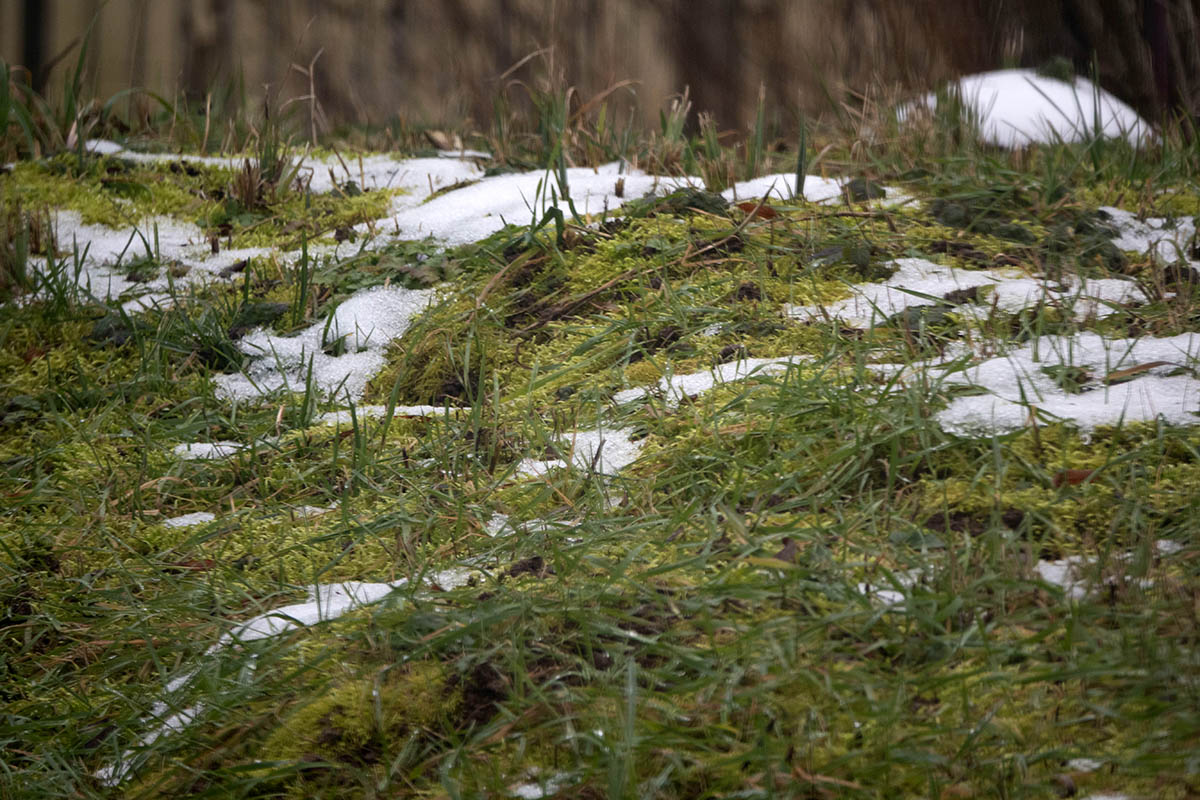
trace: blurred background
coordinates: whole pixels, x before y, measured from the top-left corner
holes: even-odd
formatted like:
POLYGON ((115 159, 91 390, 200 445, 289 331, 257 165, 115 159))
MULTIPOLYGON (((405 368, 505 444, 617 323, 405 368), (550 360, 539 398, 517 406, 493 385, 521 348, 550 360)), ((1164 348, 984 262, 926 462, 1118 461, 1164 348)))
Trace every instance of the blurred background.
POLYGON ((277 107, 290 102, 304 107, 305 125, 323 133, 348 125, 434 124, 465 131, 488 128, 530 96, 522 86, 553 80, 576 89, 580 105, 608 90, 607 101, 653 126, 670 99, 687 88, 695 111, 709 111, 722 127, 744 131, 754 115, 761 91, 777 126, 786 129, 800 111, 810 117, 860 103, 864 94, 927 89, 952 76, 1007 66, 1040 66, 1055 57, 1065 58, 1082 74, 1098 73, 1101 84, 1152 119, 1173 113, 1196 119, 1200 106, 1199 0, 530 0, 0 0, 0 58, 25 67, 33 88, 51 94, 74 67, 85 39, 86 75, 98 97, 107 97, 129 86, 146 87, 169 101, 258 103, 268 91, 277 107))

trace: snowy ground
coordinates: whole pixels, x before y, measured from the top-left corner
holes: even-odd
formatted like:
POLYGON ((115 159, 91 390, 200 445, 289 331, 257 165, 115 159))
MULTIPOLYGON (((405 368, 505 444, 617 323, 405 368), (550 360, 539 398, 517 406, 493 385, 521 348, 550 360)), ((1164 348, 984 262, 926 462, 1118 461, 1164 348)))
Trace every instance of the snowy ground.
MULTIPOLYGON (((945 430, 963 437, 991 436, 1028 425, 1030 416, 1069 422, 1083 432, 1120 421, 1161 419, 1173 425, 1196 425, 1200 408, 1200 335, 1116 340, 1087 332, 1070 337, 1044 337, 998 355, 960 349, 935 362, 875 369, 973 387, 979 393, 955 398, 935 419, 945 430), (1075 367, 1087 374, 1082 387, 1068 391, 1051 376, 1057 367, 1075 367)), ((449 158, 403 160, 375 156, 344 165, 335 160, 308 164, 313 191, 329 191, 336 182, 352 179, 372 188, 404 187, 407 191, 375 226, 385 238, 415 239, 430 236, 448 245, 477 241, 512 223, 536 222, 554 203, 569 214, 562 195, 568 191, 580 215, 613 215, 631 198, 702 184, 699 178, 663 178, 611 164, 597 169, 567 169, 565 186, 547 171, 486 177, 474 160, 449 158)), ((385 365, 384 351, 438 295, 438 291, 391 288, 365 290, 342 303, 330 319, 289 337, 258 329, 238 343, 253 360, 244 373, 217 377, 218 394, 225 399, 251 403, 284 389, 303 390, 309 370, 318 389, 347 403, 358 403, 369 380, 385 365), (331 337, 347 342, 342 355, 326 353, 331 337)), ((1050 281, 1046 276, 1015 269, 964 270, 917 257, 893 261, 895 272, 888 280, 846 286, 846 297, 830 304, 780 307, 780 318, 832 322, 867 329, 908 308, 934 305, 951 292, 978 288, 974 301, 956 307, 965 320, 1047 303, 1068 309, 1076 319, 1101 319, 1120 307, 1149 300, 1135 282, 1121 279, 1050 281)), ((1141 142, 1151 130, 1120 102, 1078 80, 1073 86, 1014 69, 962 79, 961 96, 978 104, 982 135, 990 142, 1006 146, 1080 137, 1095 130, 1141 142)), ((137 231, 83 224, 75 213, 57 212, 58 241, 75 241, 88 252, 81 283, 130 311, 169 299, 167 278, 135 286, 121 275, 116 265, 154 231, 162 257, 195 267, 184 282, 221 280, 220 271, 243 259, 265 255, 263 249, 212 252, 199 227, 169 219, 145 220, 137 231)), ((316 584, 305 602, 276 609, 234 626, 210 652, 330 619, 383 598, 408 581, 316 584)), ((552 470, 573 469, 612 477, 637 460, 641 447, 628 430, 613 426, 564 434, 558 442, 562 457, 523 461, 513 473, 516 480, 540 480, 552 470)), ((797 355, 768 359, 738 359, 698 373, 666 376, 656 384, 629 388, 612 396, 613 406, 661 399, 671 406, 723 384, 769 376, 808 359, 797 355)), ((1187 254, 1196 233, 1191 220, 1139 219, 1123 209, 1107 208, 1118 248, 1200 268, 1187 254)), ((726 199, 795 200, 795 175, 778 174, 738 184, 725 193, 726 199)), ((163 700, 147 718, 145 743, 187 725, 205 709, 163 700)), ((1078 599, 1086 589, 1080 575, 1086 564, 1069 560, 1038 563, 1037 573, 1078 599)), ((216 441, 179 443, 173 451, 178 459, 218 459, 235 455, 250 443, 216 441)), ((811 174, 805 177, 803 198, 812 203, 840 202, 845 182, 811 174)), ((903 602, 904 592, 861 585, 860 590, 887 606, 903 602)), ((424 582, 445 588, 467 580, 465 567, 428 577, 424 582)), ((167 158, 127 152, 109 143, 93 142, 92 149, 143 162, 167 158)), ((167 685, 164 697, 180 693, 197 672, 186 668, 167 685)), ((209 513, 166 520, 169 526, 205 525, 216 519, 209 513)), ((122 760, 99 775, 107 783, 119 782, 131 765, 122 760)), ((396 414, 431 415, 446 411, 436 407, 399 407, 396 414)), ((350 411, 328 413, 320 422, 346 425, 350 411)), ((910 200, 890 187, 879 205, 910 200)), ((359 416, 383 415, 381 407, 359 407, 359 416)), ((229 160, 189 158, 225 166, 229 160)), ((276 253, 293 263, 298 253, 276 253)), ((523 785, 515 795, 533 796, 523 785)))

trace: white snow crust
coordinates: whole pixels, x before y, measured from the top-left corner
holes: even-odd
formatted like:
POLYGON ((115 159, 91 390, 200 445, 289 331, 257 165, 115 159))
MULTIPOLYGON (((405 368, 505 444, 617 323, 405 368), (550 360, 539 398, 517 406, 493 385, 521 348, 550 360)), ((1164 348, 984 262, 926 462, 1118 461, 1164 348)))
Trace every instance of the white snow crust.
POLYGON ((828 318, 838 319, 851 326, 868 328, 881 323, 905 308, 934 305, 950 291, 987 287, 979 296, 978 303, 962 304, 955 310, 960 313, 975 306, 975 316, 993 306, 1004 312, 1015 312, 1041 301, 1051 304, 1072 306, 1076 319, 1102 318, 1116 312, 1115 306, 1128 303, 1140 304, 1149 300, 1134 282, 1121 279, 1082 279, 1072 276, 1061 286, 1028 277, 1016 269, 966 270, 942 265, 920 258, 902 258, 888 263, 897 270, 887 281, 852 285, 850 298, 823 305, 785 306, 784 313, 797 319, 817 321, 828 318))
POLYGON ((570 449, 570 462, 559 459, 540 460, 526 459, 519 464, 516 470, 517 477, 540 477, 552 470, 573 467, 580 470, 594 470, 598 474, 613 475, 636 460, 642 448, 642 443, 631 441, 629 432, 621 429, 598 429, 585 431, 576 431, 561 438, 562 443, 570 449))
POLYGON ((211 522, 216 519, 215 515, 209 512, 196 512, 162 520, 161 523, 164 527, 173 528, 179 528, 197 526, 211 522))
POLYGON ((226 458, 244 449, 247 445, 237 442, 225 440, 209 443, 191 443, 179 444, 173 449, 173 453, 178 457, 185 460, 213 460, 226 458))
POLYGON ((384 351, 388 344, 400 336, 436 296, 434 290, 414 290, 391 287, 377 287, 356 294, 338 306, 330 318, 316 323, 295 336, 277 336, 258 328, 239 340, 239 348, 254 359, 243 373, 215 376, 218 393, 229 399, 249 399, 283 390, 304 391, 310 368, 314 385, 324 394, 357 402, 368 382, 386 363, 384 351), (341 338, 347 351, 340 355, 330 355, 322 350, 341 338))
MULTIPOLYGON (((988 143, 1010 149, 1037 143, 1074 142, 1087 140, 1096 137, 1123 138, 1136 145, 1153 137, 1152 127, 1129 106, 1084 77, 1077 77, 1070 83, 1038 75, 1035 71, 1026 69, 1006 69, 971 75, 959 79, 951 88, 977 112, 981 138, 988 143)), ((931 92, 911 105, 897 110, 902 121, 912 114, 915 106, 937 107, 937 96, 931 92)))
POLYGON ((1183 334, 1169 338, 1107 339, 1089 331, 1070 336, 1042 336, 1013 351, 945 376, 946 383, 971 385, 987 391, 983 394, 955 398, 935 418, 945 431, 964 436, 995 435, 1028 426, 1032 407, 1036 408, 1040 424, 1050 420, 1069 422, 1086 434, 1099 426, 1128 422, 1161 420, 1167 424, 1190 425, 1200 421, 1200 384, 1193 371, 1200 356, 1200 334, 1183 334), (1081 368, 1091 377, 1076 394, 1063 389, 1052 373, 1058 367, 1081 368), (1125 382, 1106 385, 1103 379, 1111 372, 1160 361, 1164 362, 1125 382), (1181 368, 1189 371, 1185 374, 1169 374, 1181 368))
MULTIPOLYGON (((545 210, 555 205, 569 218, 571 212, 553 172, 545 171, 495 176, 435 198, 419 206, 400 208, 387 223, 401 238, 416 239, 432 236, 449 244, 461 244, 480 240, 500 230, 507 224, 527 225, 541 221, 545 210)), ((619 208, 623 203, 649 193, 667 191, 687 185, 703 185, 699 178, 678 178, 650 176, 640 171, 623 169, 621 165, 613 163, 595 169, 571 168, 566 170, 569 191, 576 210, 580 215, 595 214, 619 208), (621 196, 617 195, 618 181, 623 181, 621 196)))
POLYGON ((613 397, 614 402, 621 404, 634 401, 657 391, 665 396, 667 404, 672 407, 676 406, 686 398, 707 392, 719 384, 742 380, 757 375, 776 374, 785 370, 788 365, 807 360, 799 355, 779 358, 749 358, 723 363, 710 370, 682 375, 663 377, 655 387, 636 387, 618 392, 613 397))

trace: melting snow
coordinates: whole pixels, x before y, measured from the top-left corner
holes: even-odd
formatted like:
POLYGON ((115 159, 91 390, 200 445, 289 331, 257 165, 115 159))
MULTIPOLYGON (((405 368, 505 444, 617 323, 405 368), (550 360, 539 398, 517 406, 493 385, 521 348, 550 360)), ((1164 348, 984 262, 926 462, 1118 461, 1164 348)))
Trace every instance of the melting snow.
MULTIPOLYGON (((1086 78, 1076 77, 1071 83, 1041 76, 1031 69, 1010 69, 976 74, 962 78, 953 87, 967 104, 977 111, 981 137, 985 142, 1003 147, 1014 148, 1036 143, 1073 142, 1087 140, 1098 134, 1110 138, 1124 138, 1134 145, 1153 137, 1151 126, 1130 107, 1086 78)), ((912 114, 915 106, 937 107, 937 97, 931 93, 915 103, 897 110, 902 121, 912 114)))
POLYGON ((329 319, 316 323, 300 333, 292 336, 275 336, 259 328, 239 340, 239 348, 254 358, 244 373, 215 376, 218 394, 230 399, 250 399, 270 394, 280 390, 305 391, 310 368, 313 385, 323 393, 358 401, 371 378, 385 365, 384 349, 402 334, 435 296, 434 290, 413 290, 391 287, 378 287, 359 292, 338 306, 329 319), (329 355, 324 350, 339 340, 346 351, 340 355, 329 355))
POLYGON ((226 458, 244 449, 246 445, 231 441, 219 441, 210 443, 189 443, 177 445, 173 450, 174 455, 185 460, 210 460, 226 458))
MULTIPOLYGON (((407 578, 391 582, 375 583, 353 581, 340 583, 315 585, 309 588, 307 599, 303 602, 277 608, 241 623, 225 634, 204 655, 210 656, 228 647, 276 636, 296 629, 335 619, 351 611, 379 601, 395 590, 408 584, 407 578)), ((181 730, 196 720, 207 708, 202 704, 192 705, 170 714, 171 705, 165 700, 155 701, 147 721, 158 723, 141 738, 141 748, 150 745, 165 735, 181 730)), ((135 766, 131 758, 135 751, 127 750, 117 762, 97 770, 95 775, 104 785, 113 786, 121 782, 135 766)), ((449 569, 426 577, 425 583, 448 590, 467 585, 473 573, 464 569, 449 569)), ((200 670, 194 667, 184 671, 164 685, 163 696, 170 696, 188 686, 200 670)))
POLYGON ((1200 260, 1198 260, 1196 223, 1194 219, 1186 217, 1175 219, 1154 218, 1140 219, 1132 213, 1115 207, 1102 207, 1098 209, 1108 216, 1110 223, 1116 227, 1118 234, 1113 240, 1114 245, 1123 250, 1145 253, 1154 252, 1157 258, 1166 263, 1186 261, 1194 268, 1200 268, 1200 260))
POLYGON ((598 473, 610 475, 616 473, 636 460, 643 444, 631 440, 628 431, 617 429, 604 430, 578 431, 561 437, 563 442, 571 448, 570 464, 562 459, 541 460, 527 459, 519 464, 516 471, 517 477, 535 477, 543 475, 551 470, 572 467, 582 470, 593 470, 598 473))
POLYGON ((799 356, 790 357, 745 359, 724 363, 706 371, 662 378, 654 388, 638 387, 621 391, 612 396, 615 403, 627 403, 657 391, 665 395, 669 406, 676 406, 686 398, 706 392, 718 384, 742 380, 755 375, 777 374, 791 364, 799 363, 806 358, 799 356))
POLYGON ((1048 418, 1070 422, 1086 433, 1102 425, 1159 419, 1168 424, 1196 424, 1200 410, 1200 383, 1191 373, 1200 354, 1200 334, 1183 334, 1170 338, 1107 339, 1095 333, 1085 332, 1068 337, 1048 336, 1038 338, 1013 351, 946 376, 946 382, 974 386, 987 390, 985 394, 955 398, 936 418, 945 431, 964 436, 992 435, 1018 429, 1029 424, 1030 410, 1035 407, 1043 422, 1048 418), (1078 393, 1067 392, 1054 377, 1058 367, 1078 368, 1087 373, 1078 393), (1148 368, 1128 381, 1105 386, 1104 377, 1115 371, 1158 361, 1168 363, 1148 368), (1166 374, 1183 367, 1190 374, 1178 375, 1166 374))
POLYGON ((209 512, 195 512, 175 517, 162 520, 161 523, 164 527, 173 528, 178 528, 195 526, 211 522, 216 519, 215 515, 209 512))
POLYGON ((978 304, 962 304, 957 310, 979 316, 994 304, 1000 311, 1015 312, 1041 300, 1054 304, 1071 305, 1077 319, 1102 318, 1115 312, 1115 305, 1127 303, 1143 303, 1149 300, 1133 282, 1120 279, 1081 279, 1071 276, 1060 286, 1024 276, 1018 271, 1005 269, 967 270, 942 265, 920 258, 902 258, 889 262, 897 270, 887 281, 850 286, 852 297, 823 305, 785 306, 785 314, 801 320, 839 319, 854 327, 869 328, 910 307, 936 305, 951 291, 980 288, 978 304))
MULTIPOLYGON (((540 221, 546 209, 554 205, 552 193, 558 194, 557 205, 566 215, 570 212, 554 173, 545 171, 496 176, 432 199, 418 207, 402 208, 391 220, 399 237, 412 239, 431 236, 451 244, 460 244, 481 240, 510 224, 526 225, 540 221)), ((607 209, 616 209, 628 200, 653 192, 672 189, 687 185, 703 185, 698 178, 676 178, 651 176, 636 170, 623 171, 621 165, 613 163, 595 169, 573 168, 566 170, 569 191, 576 210, 582 215, 600 213, 607 209), (617 181, 623 181, 621 197, 617 195, 617 181)))
MULTIPOLYGON (((786 173, 777 173, 737 183, 722 193, 723 197, 731 202, 759 200, 766 196, 769 201, 790 201, 795 197, 796 175, 786 173)), ((805 201, 831 205, 840 201, 844 198, 844 189, 850 178, 828 178, 812 175, 805 175, 803 193, 805 201)), ((909 196, 901 191, 890 187, 883 187, 886 196, 877 201, 885 205, 893 205, 908 200, 909 196)))

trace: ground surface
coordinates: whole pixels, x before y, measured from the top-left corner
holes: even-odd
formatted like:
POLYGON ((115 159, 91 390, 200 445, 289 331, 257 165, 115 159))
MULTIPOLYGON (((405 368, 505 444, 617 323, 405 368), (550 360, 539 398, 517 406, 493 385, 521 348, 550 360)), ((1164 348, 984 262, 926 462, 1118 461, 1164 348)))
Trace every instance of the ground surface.
POLYGON ((1099 146, 1082 145, 1017 167, 1005 153, 867 180, 776 175, 708 194, 699 178, 658 178, 620 167, 490 175, 488 159, 318 155, 273 180, 246 160, 75 154, 17 164, 1 177, 10 252, 31 251, 23 272, 10 270, 0 320, 0 668, 1 722, 9 796, 561 797, 1191 797, 1200 791, 1197 630, 1200 577, 1200 397, 1195 178, 1177 170, 1150 186, 1128 146, 1105 150, 1088 181, 1077 178, 1099 146))

